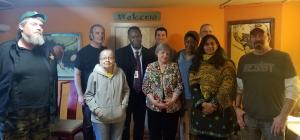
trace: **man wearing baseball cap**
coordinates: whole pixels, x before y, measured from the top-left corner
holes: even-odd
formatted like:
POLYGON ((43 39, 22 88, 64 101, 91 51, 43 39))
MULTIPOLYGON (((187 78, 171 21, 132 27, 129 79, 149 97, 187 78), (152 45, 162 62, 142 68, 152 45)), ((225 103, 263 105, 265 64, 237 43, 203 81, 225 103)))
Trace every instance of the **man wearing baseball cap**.
POLYGON ((28 11, 20 16, 17 33, 17 38, 15 42, 5 46, 0 46, 0 124, 0 139, 11 140, 48 140, 50 136, 49 125, 53 109, 51 105, 55 105, 55 84, 56 79, 55 76, 56 70, 53 56, 50 57, 50 50, 46 47, 43 35, 43 27, 47 19, 45 15, 34 11, 28 11))
POLYGON ((263 137, 268 140, 285 140, 285 130, 287 118, 295 104, 300 93, 299 84, 299 80, 290 57, 287 53, 270 48, 270 35, 269 28, 263 24, 256 24, 250 32, 250 40, 254 51, 241 57, 239 61, 237 75, 238 88, 235 109, 237 116, 238 123, 241 129, 242 139, 245 140, 259 140, 263 137))

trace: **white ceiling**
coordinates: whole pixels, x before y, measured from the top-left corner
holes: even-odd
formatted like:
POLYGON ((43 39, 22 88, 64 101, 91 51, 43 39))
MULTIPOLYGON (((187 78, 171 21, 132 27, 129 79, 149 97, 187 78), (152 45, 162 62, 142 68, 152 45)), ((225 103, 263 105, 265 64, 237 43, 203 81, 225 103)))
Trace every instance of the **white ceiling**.
POLYGON ((209 6, 207 5, 214 6, 219 6, 224 7, 222 6, 237 5, 247 4, 264 3, 276 3, 280 2, 283 3, 289 1, 300 1, 300 0, 0 0, 0 10, 3 9, 7 9, 23 7, 46 6, 94 6, 101 7, 124 8, 136 8, 138 7, 143 8, 147 7, 151 8, 156 7, 163 7, 186 6, 198 6, 202 5, 209 6))

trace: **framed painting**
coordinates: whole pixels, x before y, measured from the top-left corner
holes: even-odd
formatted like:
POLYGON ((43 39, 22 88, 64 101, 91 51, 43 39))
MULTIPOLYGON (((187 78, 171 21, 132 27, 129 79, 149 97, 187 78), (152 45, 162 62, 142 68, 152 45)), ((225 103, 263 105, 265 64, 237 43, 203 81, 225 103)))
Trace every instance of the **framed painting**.
POLYGON ((253 49, 251 45, 250 38, 250 30, 252 29, 259 24, 267 27, 270 33, 271 40, 270 45, 272 48, 274 45, 274 18, 269 18, 265 19, 255 19, 249 20, 229 21, 227 24, 227 53, 230 58, 236 63, 234 64, 238 64, 239 58, 243 55, 252 51, 253 49))
POLYGON ((49 34, 45 34, 46 43, 51 47, 53 47, 53 50, 57 52, 57 54, 59 54, 57 58, 57 63, 58 79, 61 80, 72 80, 74 77, 74 63, 76 58, 76 54, 79 49, 80 49, 81 43, 80 34, 78 33, 47 33, 49 34))

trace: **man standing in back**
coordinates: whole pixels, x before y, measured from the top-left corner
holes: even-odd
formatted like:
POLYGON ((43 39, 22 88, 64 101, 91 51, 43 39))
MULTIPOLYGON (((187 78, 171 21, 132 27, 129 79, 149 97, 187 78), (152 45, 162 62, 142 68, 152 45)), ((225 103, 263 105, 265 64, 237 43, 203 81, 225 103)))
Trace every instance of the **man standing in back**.
POLYGON ((155 44, 149 49, 154 55, 155 53, 156 48, 159 43, 163 43, 165 42, 166 44, 167 40, 167 29, 163 27, 160 27, 156 29, 155 32, 155 44))
MULTIPOLYGON (((162 43, 166 43, 167 41, 167 29, 163 27, 160 27, 156 29, 155 32, 155 44, 150 48, 149 49, 151 53, 155 56, 155 60, 157 60, 157 58, 155 54, 155 50, 156 50, 158 44, 162 43)), ((176 51, 172 48, 171 47, 171 52, 170 57, 172 62, 177 62, 176 57, 176 51)))
POLYGON ((133 26, 128 29, 128 37, 130 44, 117 50, 116 51, 116 61, 119 67, 122 68, 125 73, 129 87, 130 87, 130 93, 127 111, 122 140, 130 140, 130 128, 131 116, 133 116, 134 125, 133 132, 133 140, 143 140, 144 130, 145 117, 146 107, 146 99, 144 94, 141 89, 142 89, 142 83, 144 75, 145 70, 148 64, 154 61, 154 57, 152 53, 146 48, 142 46, 142 36, 140 28, 136 26, 133 26))
POLYGON ((200 28, 199 34, 200 38, 200 42, 201 41, 201 37, 202 38, 205 36, 210 34, 213 35, 213 29, 211 24, 209 24, 205 23, 207 24, 202 24, 200 28))
POLYGON ((78 102, 81 106, 82 104, 83 118, 83 132, 84 140, 93 140, 94 136, 93 129, 91 121, 91 112, 89 108, 85 103, 83 95, 86 89, 87 83, 89 76, 93 69, 94 69, 95 65, 99 63, 99 56, 100 52, 106 47, 103 46, 105 38, 105 30, 103 26, 99 24, 95 24, 90 27, 89 37, 90 41, 90 44, 89 44, 80 50, 77 54, 74 71, 75 71, 74 80, 75 83, 78 96, 78 102))

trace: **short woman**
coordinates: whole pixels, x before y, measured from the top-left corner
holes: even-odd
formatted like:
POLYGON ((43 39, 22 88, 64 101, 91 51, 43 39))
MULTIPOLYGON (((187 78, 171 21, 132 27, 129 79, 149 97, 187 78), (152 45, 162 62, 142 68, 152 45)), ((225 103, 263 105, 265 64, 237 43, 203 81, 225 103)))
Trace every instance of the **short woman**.
POLYGON ((158 45, 155 52, 157 56, 158 60, 154 62, 149 64, 146 70, 143 83, 143 91, 147 97, 146 102, 148 117, 148 122, 150 137, 151 140, 175 140, 176 135, 179 116, 179 111, 181 107, 181 103, 179 99, 180 94, 182 94, 182 86, 181 77, 179 71, 178 64, 170 62, 170 48, 168 44, 163 44, 158 45))
POLYGON ((126 109, 128 101, 129 93, 129 89, 124 72, 115 64, 115 59, 113 50, 108 49, 104 49, 100 54, 99 61, 101 63, 96 65, 88 80, 87 89, 84 95, 86 102, 90 109, 92 113, 91 119, 93 127, 94 132, 97 140, 121 140, 122 136, 123 128, 126 115, 126 109))

